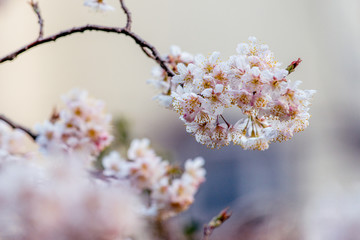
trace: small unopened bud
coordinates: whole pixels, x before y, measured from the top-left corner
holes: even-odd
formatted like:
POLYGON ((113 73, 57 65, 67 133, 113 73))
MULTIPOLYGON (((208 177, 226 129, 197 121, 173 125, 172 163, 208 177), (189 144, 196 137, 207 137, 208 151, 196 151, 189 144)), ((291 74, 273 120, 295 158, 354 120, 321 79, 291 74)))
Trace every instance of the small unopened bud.
POLYGON ((229 209, 230 208, 226 208, 223 210, 216 216, 206 225, 204 227, 203 237, 202 240, 208 240, 214 229, 220 227, 226 220, 230 218, 232 213, 228 211, 229 209))
POLYGON ((302 61, 299 57, 298 60, 292 62, 286 69, 289 73, 289 74, 295 71, 295 69, 302 61))
POLYGON ((214 228, 216 228, 222 225, 226 220, 230 218, 232 213, 228 211, 230 209, 228 208, 227 208, 223 210, 216 216, 210 221, 208 226, 214 228))

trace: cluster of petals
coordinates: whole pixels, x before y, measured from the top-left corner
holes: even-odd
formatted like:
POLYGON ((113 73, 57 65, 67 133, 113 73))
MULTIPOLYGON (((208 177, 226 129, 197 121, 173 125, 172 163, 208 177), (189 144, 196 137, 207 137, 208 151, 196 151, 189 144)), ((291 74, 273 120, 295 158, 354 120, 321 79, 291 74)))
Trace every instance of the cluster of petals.
POLYGON ((119 153, 114 151, 104 158, 102 162, 104 169, 103 174, 108 177, 112 177, 121 181, 125 180, 130 182, 130 185, 138 189, 139 193, 149 192, 150 204, 146 209, 146 214, 163 218, 167 218, 187 209, 193 203, 195 195, 200 185, 205 179, 204 160, 199 157, 192 160, 190 159, 185 162, 185 168, 180 177, 173 173, 176 169, 170 165, 168 161, 163 160, 155 154, 154 150, 150 148, 150 143, 148 139, 134 139, 127 153, 127 158, 121 157, 119 153))
POLYGON ((289 74, 288 69, 281 68, 281 64, 274 60, 274 56, 267 45, 259 43, 255 37, 249 37, 249 43, 240 43, 237 48, 237 54, 232 56, 227 61, 220 61, 220 52, 214 52, 208 58, 201 55, 195 56, 193 62, 179 63, 176 70, 176 74, 172 79, 171 103, 174 110, 179 113, 181 119, 184 123, 188 132, 195 136, 197 141, 212 148, 219 148, 232 142, 241 146, 245 149, 267 150, 271 141, 285 141, 291 138, 294 133, 304 130, 308 126, 310 115, 308 111, 314 90, 302 90, 298 88, 300 81, 293 82, 287 78, 289 74), (234 124, 228 123, 223 114, 225 109, 235 107, 240 110, 241 119, 234 124))
POLYGON ((25 133, 22 130, 18 129, 13 129, 6 123, 0 120, 0 162, 16 160, 26 159, 31 156, 30 155, 27 148, 26 147, 27 141, 25 133))
MULTIPOLYGON (((171 79, 165 70, 159 66, 154 66, 152 70, 152 78, 146 81, 155 87, 160 93, 153 98, 156 100, 163 106, 167 108, 172 108, 172 99, 171 92, 176 90, 176 85, 172 84, 171 79)), ((174 72, 178 72, 177 66, 180 62, 186 66, 194 61, 194 57, 191 53, 181 51, 180 47, 174 45, 170 47, 170 53, 163 58, 170 70, 174 72)))
POLYGON ((92 8, 96 10, 103 11, 113 11, 114 9, 115 8, 108 4, 107 3, 105 0, 85 0, 84 3, 85 6, 92 8))
POLYGON ((36 140, 43 152, 48 152, 57 154, 62 153, 74 155, 79 154, 86 154, 89 159, 98 156, 101 151, 111 143, 113 137, 110 133, 111 115, 105 114, 104 110, 105 106, 102 101, 94 99, 88 97, 88 93, 82 90, 74 89, 62 98, 65 106, 59 113, 54 113, 50 120, 36 126, 38 133, 36 140))
POLYGON ((0 239, 18 240, 22 239, 85 240, 112 239, 127 240, 131 237, 138 239, 145 239, 139 234, 144 232, 145 228, 141 215, 138 210, 141 206, 140 198, 128 188, 111 187, 98 184, 90 179, 88 174, 77 166, 66 164, 57 164, 53 161, 49 161, 49 165, 32 164, 21 162, 8 162, 1 167, 0 172, 0 239))
POLYGON ((125 158, 115 151, 102 158, 103 168, 97 170, 93 168, 89 171, 88 165, 84 165, 84 157, 90 164, 110 144, 112 137, 109 132, 111 117, 104 113, 104 103, 88 97, 87 92, 75 89, 62 98, 65 106, 58 112, 54 112, 50 119, 43 124, 37 125, 36 143, 40 146, 40 154, 26 161, 6 161, 10 159, 25 159, 29 151, 24 149, 26 136, 20 129, 13 129, 6 123, 0 121, 0 239, 53 239, 57 240, 76 239, 117 239, 121 240, 138 239, 145 239, 143 235, 138 235, 144 232, 144 216, 154 219, 165 219, 185 210, 194 202, 194 197, 201 183, 205 181, 204 160, 199 157, 185 162, 184 170, 179 169, 157 155, 151 147, 149 139, 136 139, 132 141, 125 158))

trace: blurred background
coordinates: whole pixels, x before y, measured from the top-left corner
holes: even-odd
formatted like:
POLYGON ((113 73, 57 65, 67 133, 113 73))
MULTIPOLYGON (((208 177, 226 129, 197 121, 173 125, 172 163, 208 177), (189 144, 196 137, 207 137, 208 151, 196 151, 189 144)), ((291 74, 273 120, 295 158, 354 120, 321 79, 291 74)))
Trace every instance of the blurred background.
MULTIPOLYGON (((238 0, 181 0, 126 0, 127 4, 133 15, 133 31, 152 44, 163 54, 168 53, 170 45, 177 44, 185 51, 195 54, 200 53, 206 55, 214 51, 220 51, 223 60, 234 54, 238 43, 247 41, 248 36, 255 36, 270 47, 278 61, 286 65, 300 57, 304 60, 290 79, 303 81, 301 89, 317 89, 311 110, 312 117, 308 128, 288 142, 270 145, 270 149, 264 152, 245 151, 235 145, 218 150, 208 149, 186 133, 183 125, 176 113, 165 109, 151 99, 157 91, 145 81, 151 77, 151 70, 155 63, 144 55, 138 46, 127 36, 98 32, 87 32, 60 39, 55 43, 41 45, 21 55, 13 61, 0 64, 0 112, 22 124, 31 127, 49 117, 54 106, 60 105, 60 96, 75 87, 87 89, 92 96, 104 100, 114 117, 125 117, 130 124, 131 136, 139 138, 146 137, 150 138, 154 147, 178 161, 202 155, 206 160, 207 178, 196 198, 196 202, 187 212, 172 220, 172 227, 186 228, 190 240, 193 230, 199 227, 226 206, 230 206, 234 215, 225 225, 214 233, 213 239, 360 239, 360 93, 360 0, 256 0, 252 1, 238 0)), ((82 0, 38 0, 45 23, 45 36, 65 29, 90 23, 111 26, 124 26, 126 20, 117 0, 107 0, 110 5, 117 7, 115 12, 99 13, 83 6, 82 0)), ((25 0, 2 0, 0 6, 0 56, 6 55, 36 38, 38 33, 37 18, 25 0)))

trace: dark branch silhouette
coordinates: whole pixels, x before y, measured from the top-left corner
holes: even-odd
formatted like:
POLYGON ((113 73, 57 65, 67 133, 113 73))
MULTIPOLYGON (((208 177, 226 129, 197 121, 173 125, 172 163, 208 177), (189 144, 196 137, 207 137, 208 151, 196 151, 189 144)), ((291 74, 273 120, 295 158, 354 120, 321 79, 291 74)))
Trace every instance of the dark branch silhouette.
POLYGON ((13 60, 21 54, 31 49, 32 48, 42 44, 55 41, 60 38, 76 33, 82 33, 86 31, 99 31, 111 33, 123 34, 131 38, 140 46, 142 50, 147 52, 146 55, 155 60, 167 73, 171 78, 174 74, 168 67, 165 62, 160 56, 156 48, 144 40, 139 36, 133 32, 128 30, 125 28, 111 27, 95 25, 89 25, 84 26, 71 28, 72 29, 65 30, 53 35, 40 39, 38 39, 26 45, 14 52, 7 55, 7 56, 0 58, 0 63, 13 60))
POLYGON ((28 135, 34 140, 36 140, 36 139, 38 135, 34 133, 30 130, 29 129, 24 127, 20 125, 15 123, 5 116, 1 114, 0 115, 0 122, 1 120, 8 124, 11 128, 15 129, 19 129, 26 133, 28 135))

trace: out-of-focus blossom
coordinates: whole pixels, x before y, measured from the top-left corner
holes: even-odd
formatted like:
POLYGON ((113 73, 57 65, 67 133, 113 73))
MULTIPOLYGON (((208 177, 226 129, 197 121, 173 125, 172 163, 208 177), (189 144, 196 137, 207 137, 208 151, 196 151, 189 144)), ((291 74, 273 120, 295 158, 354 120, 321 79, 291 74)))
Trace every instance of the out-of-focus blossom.
POLYGON ((139 188, 144 189, 151 189, 153 185, 157 183, 167 172, 168 168, 168 161, 163 161, 160 157, 156 156, 157 157, 152 157, 138 158, 128 163, 129 171, 129 178, 132 183, 139 188))
MULTIPOLYGON (((206 170, 203 168, 204 164, 204 158, 198 157, 193 160, 189 159, 185 162, 185 170, 181 177, 168 182, 167 190, 167 194, 168 198, 158 199, 155 203, 159 208, 159 213, 161 217, 165 218, 173 216, 180 212, 186 210, 194 201, 194 197, 201 183, 205 182, 205 176, 206 170)), ((164 189, 158 188, 153 193, 154 197, 159 194, 159 191, 164 191, 164 189)))
MULTIPOLYGON (((197 141, 212 148, 219 148, 232 142, 241 146, 245 149, 267 150, 271 141, 287 141, 296 133, 305 129, 309 124, 310 115, 308 112, 315 90, 302 90, 298 88, 300 81, 293 82, 287 78, 289 73, 286 69, 280 68, 281 64, 276 61, 268 46, 259 43, 255 37, 249 37, 249 43, 239 44, 237 48, 238 54, 230 57, 227 61, 220 60, 220 52, 215 52, 208 57, 197 55, 192 62, 182 61, 173 69, 176 75, 171 80, 172 85, 166 85, 167 95, 173 96, 172 107, 179 114, 181 120, 185 123, 186 131, 194 135, 197 141), (223 115, 225 109, 236 106, 245 117, 234 124, 228 123, 223 115)), ((301 60, 294 62, 289 70, 293 71, 301 60)), ((164 71, 160 73, 162 78, 170 82, 164 71)))
POLYGON ((105 0, 85 0, 84 3, 84 5, 92 8, 96 10, 105 11, 111 11, 115 10, 115 8, 108 4, 107 4, 105 0))
POLYGON ((199 184, 205 181, 205 176, 206 172, 204 168, 203 169, 204 163, 204 159, 200 157, 198 157, 192 160, 189 160, 185 162, 185 170, 182 177, 188 179, 188 182, 193 185, 197 187, 199 184))
POLYGON ((156 216, 163 219, 173 216, 180 212, 185 210, 193 203, 195 195, 201 183, 205 181, 205 177, 204 160, 199 157, 192 160, 190 159, 185 162, 185 169, 182 175, 179 177, 174 176, 171 171, 174 167, 156 155, 154 150, 150 148, 150 141, 147 139, 134 139, 128 151, 128 160, 122 159, 118 153, 113 152, 103 158, 104 175, 113 177, 112 180, 117 179, 120 181, 128 181, 132 187, 138 190, 140 194, 145 192, 149 195, 143 208, 146 215, 156 216))
POLYGON ((70 155, 83 155, 84 158, 90 160, 99 155, 100 152, 111 143, 113 137, 110 133, 111 116, 104 112, 105 105, 102 101, 89 98, 87 92, 75 89, 68 94, 62 97, 65 106, 58 114, 54 114, 50 120, 46 121, 42 124, 39 124, 35 127, 39 134, 36 140, 43 152, 58 154, 62 153, 70 155))
POLYGON ((139 214, 140 202, 137 196, 128 189, 120 186, 114 187, 103 185, 96 185, 90 181, 86 172, 77 165, 69 164, 55 164, 51 162, 50 166, 36 166, 23 163, 14 163, 3 165, 0 171, 0 238, 12 240, 29 239, 29 240, 42 239, 67 240, 76 239, 82 240, 115 239, 124 240, 128 237, 143 239, 139 234, 144 231, 144 225, 139 214))
POLYGON ((27 147, 26 149, 27 142, 25 133, 21 130, 17 129, 13 129, 4 122, 0 120, 0 162, 16 160, 27 159, 30 157, 30 152, 29 154, 27 147))
POLYGON ((150 158, 155 156, 155 153, 153 149, 151 148, 150 147, 150 143, 149 139, 143 138, 145 139, 134 139, 131 143, 130 147, 128 150, 128 158, 131 160, 141 158, 145 158, 150 157, 150 158))
POLYGON ((127 174, 127 171, 126 164, 124 164, 125 159, 121 158, 120 154, 118 152, 114 151, 108 155, 103 158, 102 162, 104 169, 103 173, 104 173, 105 176, 112 176, 121 177, 127 174))

